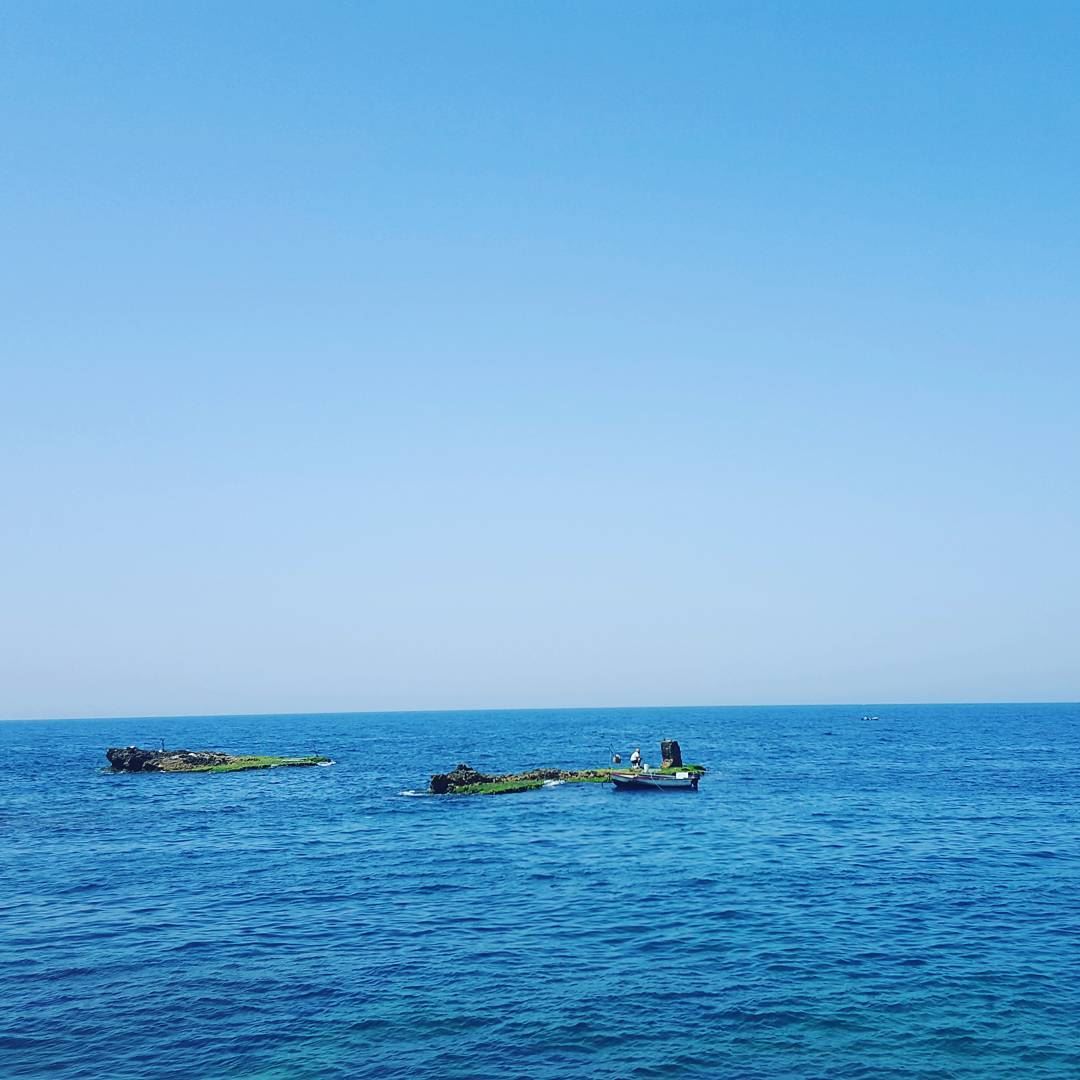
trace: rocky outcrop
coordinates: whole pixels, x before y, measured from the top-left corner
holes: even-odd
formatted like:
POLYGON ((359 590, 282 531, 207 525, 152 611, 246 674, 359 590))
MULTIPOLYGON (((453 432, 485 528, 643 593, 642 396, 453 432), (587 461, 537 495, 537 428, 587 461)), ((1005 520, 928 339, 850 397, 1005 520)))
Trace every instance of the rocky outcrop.
POLYGON ((216 751, 176 749, 151 750, 130 746, 122 748, 108 748, 106 755, 114 772, 230 772, 293 766, 312 766, 332 763, 331 759, 315 755, 304 757, 288 757, 257 755, 231 755, 216 751))
POLYGON ((553 768, 540 768, 518 773, 492 775, 479 772, 465 763, 459 763, 450 773, 432 775, 429 788, 432 794, 445 794, 482 784, 507 784, 563 780, 606 779, 609 771, 595 770, 566 771, 553 768))
POLYGON ((430 786, 431 792, 435 794, 444 794, 455 789, 477 784, 496 782, 499 778, 478 772, 466 763, 459 763, 451 772, 444 774, 436 774, 431 777, 430 786))
POLYGON ((110 748, 106 750, 106 756, 114 771, 126 772, 163 771, 186 771, 194 768, 229 764, 237 760, 232 755, 211 751, 194 751, 183 749, 151 750, 131 746, 122 748, 110 748))

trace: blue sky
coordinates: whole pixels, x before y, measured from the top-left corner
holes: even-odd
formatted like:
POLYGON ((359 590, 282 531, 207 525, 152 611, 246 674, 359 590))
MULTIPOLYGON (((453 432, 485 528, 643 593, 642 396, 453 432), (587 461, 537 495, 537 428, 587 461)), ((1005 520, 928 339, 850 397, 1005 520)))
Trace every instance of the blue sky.
POLYGON ((570 705, 1078 699, 1080 588, 1078 285, 1080 278, 1080 105, 1075 80, 1080 13, 1074 4, 670 3, 7 3, 0 38, 0 237, 5 255, 0 273, 0 717, 570 705))

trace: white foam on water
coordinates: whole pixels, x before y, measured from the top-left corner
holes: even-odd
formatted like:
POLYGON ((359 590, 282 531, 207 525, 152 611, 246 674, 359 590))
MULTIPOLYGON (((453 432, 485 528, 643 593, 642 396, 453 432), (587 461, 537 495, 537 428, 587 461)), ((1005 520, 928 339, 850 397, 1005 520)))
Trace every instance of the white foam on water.
POLYGON ((562 780, 544 780, 542 786, 545 788, 549 788, 553 787, 560 786, 566 782, 562 780))
POLYGON ((426 791, 408 790, 399 791, 399 795, 405 797, 427 797, 430 793, 426 791))

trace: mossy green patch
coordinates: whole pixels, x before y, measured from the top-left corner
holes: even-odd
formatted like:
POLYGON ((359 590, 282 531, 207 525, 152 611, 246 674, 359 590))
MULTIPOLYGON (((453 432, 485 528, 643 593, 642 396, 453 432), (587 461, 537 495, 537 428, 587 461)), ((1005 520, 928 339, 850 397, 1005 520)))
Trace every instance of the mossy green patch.
MULTIPOLYGON (((568 782, 586 782, 603 783, 609 781, 612 772, 630 771, 625 767, 620 766, 616 767, 604 767, 572 773, 565 774, 564 779, 568 782)), ((674 767, 668 767, 650 770, 650 772, 665 775, 673 775, 680 772, 687 772, 693 775, 703 775, 706 770, 704 766, 691 764, 674 767)))
POLYGON ((574 783, 606 783, 610 778, 611 768, 605 768, 603 769, 587 770, 565 774, 563 778, 565 782, 574 783))
POLYGON ((290 758, 274 756, 239 756, 226 764, 216 765, 197 766, 182 771, 220 773, 281 767, 312 766, 330 762, 331 759, 315 755, 299 758, 290 758))
MULTIPOLYGON (((453 788, 446 794, 459 795, 488 795, 514 793, 532 790, 542 787, 545 781, 541 779, 508 779, 468 785, 453 788)), ((592 769, 561 772, 558 778, 560 782, 575 783, 608 783, 613 771, 625 771, 620 767, 601 767, 592 769)), ((677 767, 671 767, 651 770, 651 772, 670 775, 680 772, 686 772, 696 775, 701 775, 706 771, 703 765, 684 765, 677 767)))
POLYGON ((520 792, 539 788, 543 786, 544 780, 524 780, 522 781, 500 781, 467 785, 453 789, 449 794, 456 795, 490 795, 520 792))

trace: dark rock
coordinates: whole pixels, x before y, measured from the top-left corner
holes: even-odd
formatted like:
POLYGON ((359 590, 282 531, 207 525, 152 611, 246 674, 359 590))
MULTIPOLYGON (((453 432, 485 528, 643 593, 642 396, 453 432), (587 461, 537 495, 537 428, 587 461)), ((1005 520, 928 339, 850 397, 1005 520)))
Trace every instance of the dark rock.
POLYGON ((449 775, 451 786, 466 786, 475 784, 492 782, 498 778, 494 776, 481 773, 465 763, 459 763, 449 775))
POLYGON ((561 770, 553 768, 540 768, 517 774, 508 774, 497 779, 506 781, 549 780, 556 780, 564 778, 565 773, 561 770))
POLYGON ((661 751, 662 765, 665 767, 681 767, 683 764, 681 749, 678 742, 674 740, 664 740, 661 744, 661 751))
POLYGON ((431 792, 435 794, 443 794, 461 787, 484 783, 490 783, 504 778, 480 773, 465 763, 459 763, 454 770, 446 774, 436 774, 432 776, 429 787, 431 792))
POLYGON ((592 770, 581 770, 570 772, 554 768, 539 768, 519 773, 491 775, 481 773, 464 763, 459 763, 453 771, 449 773, 432 775, 429 786, 431 794, 447 794, 471 785, 491 783, 510 783, 532 781, 563 780, 568 778, 599 777, 606 779, 607 774, 592 770))
POLYGON ((192 751, 184 749, 170 750, 149 750, 131 746, 122 748, 110 748, 105 751, 113 771, 124 772, 157 771, 181 771, 197 766, 220 765, 236 760, 230 755, 211 751, 192 751))

